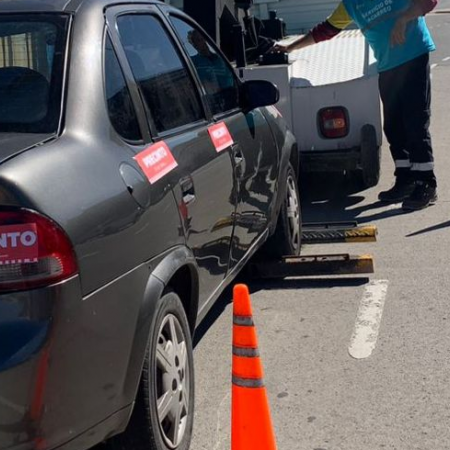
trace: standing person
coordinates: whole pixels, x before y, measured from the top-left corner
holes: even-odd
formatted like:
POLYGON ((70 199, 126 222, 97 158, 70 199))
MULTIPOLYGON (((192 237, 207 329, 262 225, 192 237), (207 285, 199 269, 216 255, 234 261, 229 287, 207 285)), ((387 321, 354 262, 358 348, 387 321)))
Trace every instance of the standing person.
POLYGON ((373 50, 378 63, 379 79, 379 90, 383 105, 384 119, 384 129, 395 165, 395 183, 392 188, 379 194, 379 201, 394 203, 403 201, 403 210, 416 210, 423 209, 437 201, 437 184, 434 172, 434 162, 430 132, 429 134, 431 90, 429 53, 436 49, 423 15, 434 9, 438 0, 343 0, 328 19, 315 27, 307 34, 286 47, 276 45, 274 51, 292 51, 332 38, 353 22, 359 27, 373 50))

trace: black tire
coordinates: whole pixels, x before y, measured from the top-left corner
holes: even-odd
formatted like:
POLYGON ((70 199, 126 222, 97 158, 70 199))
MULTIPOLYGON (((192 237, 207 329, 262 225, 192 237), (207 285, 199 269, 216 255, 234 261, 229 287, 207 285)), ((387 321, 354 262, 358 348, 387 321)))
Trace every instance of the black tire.
POLYGON ((262 254, 276 259, 286 256, 299 256, 301 249, 302 223, 299 191, 297 179, 295 172, 290 162, 286 173, 285 186, 285 197, 279 215, 275 232, 266 242, 262 250, 262 254))
POLYGON ((168 292, 161 298, 154 317, 140 384, 134 409, 129 423, 125 432, 112 438, 107 444, 110 450, 188 450, 191 442, 194 413, 194 370, 192 344, 189 326, 183 306, 179 297, 174 292, 168 292), (183 433, 179 443, 175 442, 174 425, 178 421, 174 418, 176 414, 171 407, 163 421, 160 416, 158 409, 158 398, 161 402, 163 391, 174 401, 170 401, 180 413, 179 430, 183 433), (174 373, 169 374, 162 367, 170 364, 174 373), (182 368, 182 362, 179 357, 183 354, 188 365, 182 368), (174 345, 173 333, 177 336, 178 343, 174 345), (185 352, 180 353, 183 346, 185 352), (163 370, 166 376, 162 376, 163 370), (180 404, 184 401, 185 405, 180 404))
POLYGON ((366 124, 361 128, 361 163, 360 182, 363 188, 367 189, 376 186, 379 182, 381 166, 381 149, 377 142, 376 130, 372 125, 366 124))

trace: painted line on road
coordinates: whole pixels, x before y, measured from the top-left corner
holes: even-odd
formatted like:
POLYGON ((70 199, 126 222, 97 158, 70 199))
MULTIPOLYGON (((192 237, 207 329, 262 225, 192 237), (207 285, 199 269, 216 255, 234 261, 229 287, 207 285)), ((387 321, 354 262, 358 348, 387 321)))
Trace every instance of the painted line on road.
POLYGON ((349 355, 356 359, 364 359, 369 357, 372 353, 376 346, 385 302, 387 294, 388 280, 374 280, 367 285, 358 310, 354 331, 350 341, 349 350, 349 355))
POLYGON ((436 64, 432 64, 431 66, 431 70, 432 70, 439 65, 435 63, 436 64))
POLYGON ((450 56, 448 57, 446 57, 441 60, 444 62, 449 61, 450 60, 450 56))

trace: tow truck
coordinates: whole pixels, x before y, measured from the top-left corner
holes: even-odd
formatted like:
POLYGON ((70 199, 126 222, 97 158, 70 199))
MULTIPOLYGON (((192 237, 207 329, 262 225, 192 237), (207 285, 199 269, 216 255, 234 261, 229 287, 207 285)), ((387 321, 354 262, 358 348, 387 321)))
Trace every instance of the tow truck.
POLYGON ((336 38, 287 55, 283 53, 275 54, 269 51, 275 43, 287 44, 299 36, 287 36, 284 20, 277 17, 276 11, 270 11, 268 19, 263 20, 252 15, 253 0, 170 0, 171 4, 181 8, 190 15, 213 37, 227 57, 234 62, 241 79, 261 79, 272 81, 280 90, 280 100, 277 107, 294 133, 298 142, 300 170, 304 172, 338 172, 346 174, 361 190, 375 186, 379 180, 382 137, 380 106, 375 58, 359 30, 342 31, 336 38))

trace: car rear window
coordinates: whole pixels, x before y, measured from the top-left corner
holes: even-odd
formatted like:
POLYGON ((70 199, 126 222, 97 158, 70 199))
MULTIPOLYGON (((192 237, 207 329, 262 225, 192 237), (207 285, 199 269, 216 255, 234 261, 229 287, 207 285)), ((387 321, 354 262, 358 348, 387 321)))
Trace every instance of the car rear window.
POLYGON ((69 17, 64 15, 29 14, 13 15, 0 14, 0 132, 37 133, 53 133, 57 131, 61 112, 61 101, 64 67, 64 59, 67 37, 69 17))

